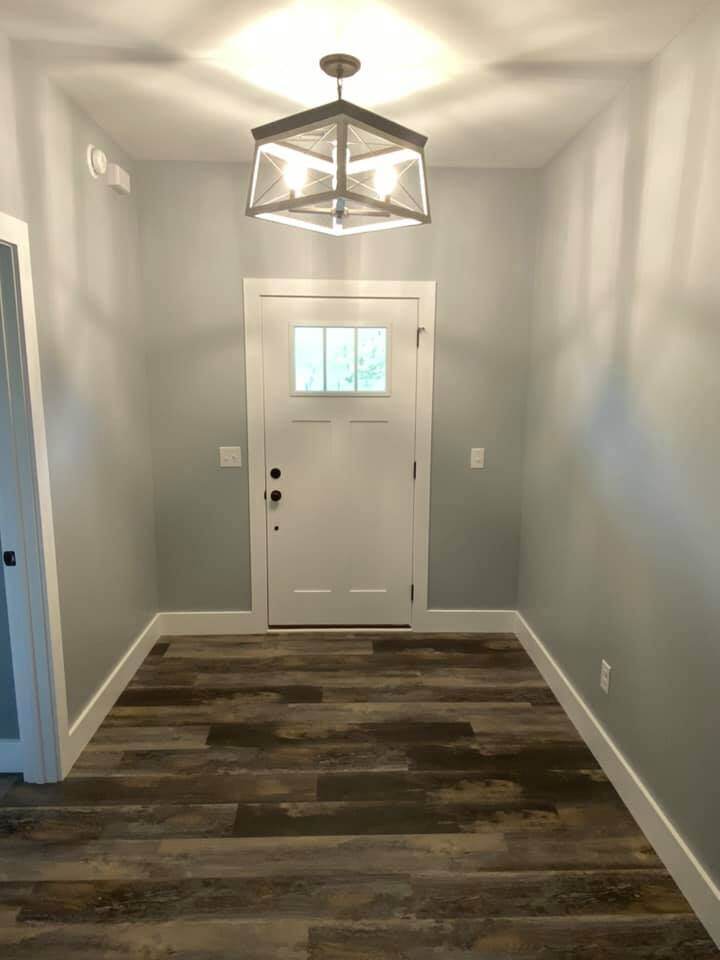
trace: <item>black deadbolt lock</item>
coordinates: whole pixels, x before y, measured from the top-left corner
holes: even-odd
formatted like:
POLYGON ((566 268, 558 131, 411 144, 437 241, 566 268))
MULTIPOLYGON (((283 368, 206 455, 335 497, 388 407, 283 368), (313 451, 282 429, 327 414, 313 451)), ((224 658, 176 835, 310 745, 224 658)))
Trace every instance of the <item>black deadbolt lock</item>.
POLYGON ((270 497, 273 502, 277 502, 281 500, 282 496, 281 491, 277 490, 272 490, 270 496, 270 497))
POLYGON ((17 565, 16 555, 14 551, 5 551, 3 554, 3 561, 5 565, 9 567, 13 567, 17 565))
POLYGON ((273 479, 277 479, 281 477, 281 471, 279 468, 275 467, 271 469, 270 474, 273 479))

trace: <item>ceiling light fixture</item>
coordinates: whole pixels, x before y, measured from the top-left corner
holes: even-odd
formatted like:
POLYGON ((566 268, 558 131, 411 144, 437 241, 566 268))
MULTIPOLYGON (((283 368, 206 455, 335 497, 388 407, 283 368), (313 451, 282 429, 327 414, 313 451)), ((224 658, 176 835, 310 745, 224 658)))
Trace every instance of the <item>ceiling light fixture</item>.
POLYGON ((255 151, 246 214, 252 217, 298 227, 337 237, 427 223, 430 219, 424 150, 426 137, 381 116, 344 100, 342 96, 342 81, 360 70, 360 60, 347 54, 334 54, 321 58, 320 65, 323 71, 337 80, 337 100, 254 129, 255 151))

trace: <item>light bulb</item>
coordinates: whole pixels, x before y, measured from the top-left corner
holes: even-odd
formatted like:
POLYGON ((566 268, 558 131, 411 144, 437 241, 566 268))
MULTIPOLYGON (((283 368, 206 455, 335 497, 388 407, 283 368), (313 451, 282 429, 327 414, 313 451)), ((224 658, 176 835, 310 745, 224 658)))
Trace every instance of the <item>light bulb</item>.
POLYGON ((283 175, 286 185, 292 194, 300 193, 305 185, 307 178, 307 167, 302 163, 296 160, 291 160, 286 164, 283 175))
POLYGON ((384 199, 390 196, 393 192, 397 184, 398 178, 398 173, 395 166, 387 164, 383 164, 377 167, 374 176, 374 188, 380 198, 384 199))

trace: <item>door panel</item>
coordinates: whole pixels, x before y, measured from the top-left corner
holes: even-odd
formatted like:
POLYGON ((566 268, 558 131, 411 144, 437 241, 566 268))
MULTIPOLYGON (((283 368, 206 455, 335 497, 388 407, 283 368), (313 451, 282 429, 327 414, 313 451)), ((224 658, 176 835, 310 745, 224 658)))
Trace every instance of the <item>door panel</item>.
POLYGON ((417 300, 346 298, 264 297, 262 303, 264 382, 266 437, 269 620, 272 625, 322 625, 409 624, 411 601, 417 311, 417 300), (270 477, 272 467, 282 471, 278 479, 270 477), (282 498, 273 502, 271 491, 278 490, 282 498))

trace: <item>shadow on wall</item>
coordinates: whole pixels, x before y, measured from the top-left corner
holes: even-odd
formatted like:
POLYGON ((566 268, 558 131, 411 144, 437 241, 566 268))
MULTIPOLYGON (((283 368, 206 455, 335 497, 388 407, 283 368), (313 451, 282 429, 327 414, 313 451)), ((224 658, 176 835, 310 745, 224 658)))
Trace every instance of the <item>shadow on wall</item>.
POLYGON ((720 874, 720 835, 707 827, 720 802, 720 775, 716 762, 717 701, 720 545, 717 492, 720 487, 720 450, 713 440, 719 407, 720 289, 716 260, 720 242, 717 213, 720 198, 720 19, 718 7, 685 34, 616 103, 551 166, 547 174, 530 391, 520 606, 677 826, 717 878, 720 874), (600 658, 613 664, 613 691, 609 700, 598 692, 600 658))
POLYGON ((70 721, 77 717, 157 610, 148 391, 138 273, 136 201, 121 199, 89 175, 84 161, 88 143, 98 143, 127 166, 129 162, 120 149, 50 81, 32 58, 15 57, 18 98, 18 128, 32 250, 59 583, 63 645, 70 721))

